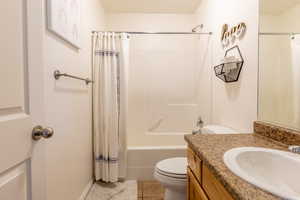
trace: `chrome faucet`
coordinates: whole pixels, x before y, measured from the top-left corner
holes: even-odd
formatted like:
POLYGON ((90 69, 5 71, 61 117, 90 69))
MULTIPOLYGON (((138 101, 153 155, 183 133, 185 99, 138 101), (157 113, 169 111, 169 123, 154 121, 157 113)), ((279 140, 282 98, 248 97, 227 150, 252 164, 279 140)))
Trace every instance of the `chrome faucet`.
POLYGON ((197 129, 192 131, 193 136, 194 135, 197 134, 201 134, 201 131, 204 126, 204 122, 201 117, 200 115, 199 117, 196 124, 197 129))
POLYGON ((203 128, 204 126, 204 122, 201 117, 201 115, 198 119, 197 124, 198 127, 203 128))
POLYGON ((300 154, 300 146, 294 146, 296 145, 292 146, 289 146, 288 148, 291 152, 295 153, 300 154))

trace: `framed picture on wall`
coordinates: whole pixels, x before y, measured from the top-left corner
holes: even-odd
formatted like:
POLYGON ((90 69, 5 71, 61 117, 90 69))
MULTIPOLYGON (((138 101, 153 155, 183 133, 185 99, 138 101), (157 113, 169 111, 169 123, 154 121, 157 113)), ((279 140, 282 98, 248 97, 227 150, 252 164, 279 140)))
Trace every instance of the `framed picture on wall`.
POLYGON ((80 0, 47 0, 47 26, 49 30, 57 35, 75 47, 79 49, 80 47, 80 37, 81 5, 80 0))

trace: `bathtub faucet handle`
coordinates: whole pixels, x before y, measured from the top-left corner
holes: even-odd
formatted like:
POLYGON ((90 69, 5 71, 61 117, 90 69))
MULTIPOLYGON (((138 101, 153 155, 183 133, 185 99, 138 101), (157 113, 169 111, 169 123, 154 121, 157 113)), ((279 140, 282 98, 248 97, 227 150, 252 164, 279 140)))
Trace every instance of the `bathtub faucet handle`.
POLYGON ((202 128, 204 127, 204 121, 203 121, 201 116, 200 115, 197 121, 197 127, 202 128))
POLYGON ((202 128, 204 127, 204 123, 200 115, 199 118, 197 120, 196 126, 196 130, 193 130, 192 133, 193 135, 197 134, 201 134, 202 128))

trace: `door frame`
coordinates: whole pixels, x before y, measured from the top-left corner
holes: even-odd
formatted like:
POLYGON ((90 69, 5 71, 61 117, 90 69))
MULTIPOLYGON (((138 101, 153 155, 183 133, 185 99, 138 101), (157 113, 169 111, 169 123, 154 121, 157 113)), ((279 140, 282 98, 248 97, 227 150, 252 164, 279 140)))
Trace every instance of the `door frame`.
MULTIPOLYGON (((32 117, 33 124, 45 126, 45 122, 44 81, 44 43, 45 27, 44 0, 36 1, 38 0, 23 0, 26 8, 24 9, 26 10, 24 18, 27 24, 25 28, 27 32, 27 48, 28 76, 29 98, 30 98, 29 105, 29 111, 32 117)), ((31 195, 30 200, 47 200, 46 189, 46 174, 45 165, 46 160, 45 141, 41 140, 33 143, 32 148, 32 156, 30 162, 30 171, 31 179, 30 177, 31 195)))

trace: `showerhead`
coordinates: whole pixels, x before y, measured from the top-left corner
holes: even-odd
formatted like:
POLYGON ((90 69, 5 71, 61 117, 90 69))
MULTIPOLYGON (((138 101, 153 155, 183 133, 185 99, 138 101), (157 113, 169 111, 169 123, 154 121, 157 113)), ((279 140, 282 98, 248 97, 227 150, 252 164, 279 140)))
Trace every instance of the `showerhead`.
POLYGON ((192 32, 197 32, 197 30, 198 28, 203 29, 204 25, 202 24, 201 24, 197 26, 192 29, 192 32))

